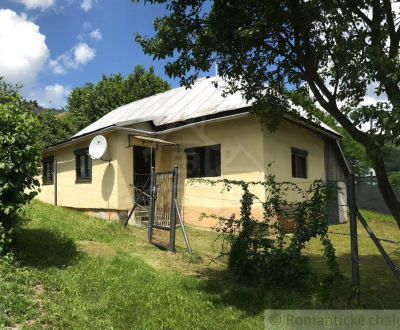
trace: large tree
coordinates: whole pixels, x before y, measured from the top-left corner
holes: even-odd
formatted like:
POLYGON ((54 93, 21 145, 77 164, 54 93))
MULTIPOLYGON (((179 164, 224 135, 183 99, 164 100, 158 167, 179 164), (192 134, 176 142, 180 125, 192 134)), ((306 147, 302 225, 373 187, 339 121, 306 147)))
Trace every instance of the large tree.
POLYGON ((277 128, 285 112, 290 111, 287 100, 272 90, 265 90, 265 83, 283 82, 296 87, 306 84, 322 108, 333 117, 352 138, 365 147, 375 169, 381 194, 400 227, 400 205, 389 182, 383 158, 387 141, 399 136, 400 130, 400 65, 399 58, 400 28, 400 15, 392 0, 216 0, 212 2, 204 0, 144 0, 145 2, 166 4, 168 14, 153 21, 156 33, 152 39, 137 35, 136 38, 146 53, 157 59, 172 58, 166 66, 166 73, 172 77, 179 77, 182 84, 190 84, 196 79, 199 72, 209 70, 214 62, 218 62, 219 74, 228 82, 230 91, 240 90, 248 101, 254 97, 257 101, 252 111, 261 115, 270 131, 277 128), (384 94, 388 99, 372 105, 362 105, 365 96, 370 94, 370 83, 376 86, 375 92, 384 94), (372 118, 375 128, 366 132, 360 128, 372 118))
POLYGON ((102 80, 96 83, 87 83, 82 87, 75 88, 68 97, 68 103, 66 107, 72 117, 74 123, 78 130, 82 129, 105 115, 109 112, 123 105, 170 89, 170 85, 160 77, 155 74, 153 66, 148 71, 141 65, 137 65, 134 69, 133 73, 129 74, 126 78, 120 74, 102 75, 102 80))

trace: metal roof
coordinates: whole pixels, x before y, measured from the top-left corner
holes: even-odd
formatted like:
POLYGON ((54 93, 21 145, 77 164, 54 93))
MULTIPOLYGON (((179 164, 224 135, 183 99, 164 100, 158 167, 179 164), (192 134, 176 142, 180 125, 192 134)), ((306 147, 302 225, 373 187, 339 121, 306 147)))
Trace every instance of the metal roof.
MULTIPOLYGON (((239 92, 223 97, 223 92, 226 86, 224 81, 217 77, 198 79, 191 88, 180 87, 139 100, 120 107, 112 111, 74 135, 76 137, 87 134, 106 127, 113 126, 126 126, 141 122, 152 121, 155 126, 165 125, 205 116, 213 115, 233 110, 250 107, 253 101, 247 102, 239 92), (218 88, 213 84, 218 79, 218 88)), ((323 123, 318 123, 319 126, 327 130, 340 136, 341 135, 323 123)), ((307 113, 304 109, 294 106, 302 116, 306 117, 307 113)))

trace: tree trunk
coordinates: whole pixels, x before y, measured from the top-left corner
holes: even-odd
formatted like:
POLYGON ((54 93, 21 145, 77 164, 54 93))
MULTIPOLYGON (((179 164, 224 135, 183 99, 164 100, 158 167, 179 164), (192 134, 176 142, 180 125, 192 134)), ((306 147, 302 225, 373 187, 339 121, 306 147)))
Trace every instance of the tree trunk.
POLYGON ((390 211, 394 218, 400 229, 400 203, 397 199, 396 195, 395 195, 390 183, 389 182, 387 173, 383 158, 376 158, 374 161, 374 167, 376 174, 380 191, 385 202, 390 211))

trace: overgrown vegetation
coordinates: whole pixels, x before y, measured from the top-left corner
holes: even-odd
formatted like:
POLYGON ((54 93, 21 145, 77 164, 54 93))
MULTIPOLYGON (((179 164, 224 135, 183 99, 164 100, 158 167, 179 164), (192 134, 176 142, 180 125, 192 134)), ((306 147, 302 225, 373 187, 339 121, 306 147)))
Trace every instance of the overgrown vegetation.
MULTIPOLYGON (((249 280, 260 274, 261 280, 281 286, 291 287, 313 285, 317 280, 316 274, 312 270, 309 260, 304 254, 305 245, 313 238, 319 238, 323 246, 323 254, 326 259, 330 278, 337 282, 341 279, 338 265, 336 261, 335 250, 328 236, 328 212, 333 196, 333 189, 317 179, 308 189, 301 189, 296 184, 289 182, 277 182, 274 175, 268 173, 264 182, 248 182, 232 180, 226 180, 192 179, 188 184, 204 183, 212 185, 222 184, 224 189, 231 190, 233 186, 241 188, 243 192, 241 200, 241 216, 237 221, 242 223, 243 228, 239 235, 230 235, 222 234, 224 240, 229 242, 229 247, 224 247, 229 259, 229 268, 243 280, 249 280), (292 209, 296 225, 290 239, 285 234, 285 229, 280 219, 289 217, 288 209, 292 209), (252 206, 255 201, 261 202, 263 209, 263 219, 256 219, 252 214, 252 206), (249 190, 249 186, 264 186, 266 201, 261 200, 249 190), (296 193, 297 200, 288 201, 288 193, 296 193)), ((208 215, 202 214, 201 219, 208 215)), ((209 216, 215 218, 215 214, 209 216)))
POLYGON ((77 131, 76 127, 74 124, 72 116, 68 113, 65 112, 61 113, 56 113, 48 111, 38 115, 41 128, 41 143, 43 148, 49 145, 71 138, 77 131))
MULTIPOLYGON (((14 242, 17 250, 15 260, 0 259, 0 325, 7 327, 82 329, 128 328, 149 329, 171 328, 178 329, 198 328, 202 329, 258 329, 264 327, 264 309, 346 309, 357 308, 380 309, 399 309, 400 286, 371 240, 364 238, 365 232, 359 227, 361 287, 361 303, 357 305, 348 286, 310 286, 295 288, 278 287, 271 283, 247 285, 227 271, 227 260, 219 255, 220 247, 217 233, 187 227, 189 237, 195 256, 189 257, 181 231, 177 230, 177 254, 168 252, 148 244, 146 228, 128 227, 125 231, 120 225, 84 215, 79 212, 34 201, 25 207, 21 227, 18 231, 14 242)), ((399 240, 393 217, 361 211, 378 237, 399 240)), ((345 277, 351 278, 350 244, 348 235, 331 235, 331 240, 337 252, 340 269, 345 277)), ((320 239, 312 239, 304 248, 304 255, 309 258, 313 271, 319 275, 328 274, 325 260, 321 256, 322 245, 320 239)), ((400 255, 396 247, 382 241, 396 265, 400 265, 400 255)), ((348 223, 329 227, 329 231, 349 234, 348 223)))
POLYGON ((18 86, 14 87, 6 83, 0 78, 0 255, 2 255, 10 242, 13 228, 16 224, 17 220, 17 216, 22 206, 31 200, 37 193, 36 189, 40 186, 36 176, 39 174, 38 165, 41 158, 41 150, 39 142, 40 133, 38 119, 30 112, 25 103, 18 95, 18 86))

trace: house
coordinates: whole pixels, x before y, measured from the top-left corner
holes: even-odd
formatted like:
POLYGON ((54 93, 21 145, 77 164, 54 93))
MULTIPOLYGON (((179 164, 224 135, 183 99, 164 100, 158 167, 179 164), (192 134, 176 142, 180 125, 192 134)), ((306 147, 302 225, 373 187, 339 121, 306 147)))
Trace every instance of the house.
MULTIPOLYGON (((43 171, 44 183, 38 198, 52 204, 56 198, 58 205, 81 210, 111 220, 124 220, 141 190, 145 187, 152 166, 158 171, 166 171, 178 164, 178 200, 183 220, 191 225, 209 227, 217 222, 213 219, 198 220, 201 213, 221 215, 234 214, 239 217, 241 190, 236 188, 229 191, 222 191, 221 186, 212 187, 206 184, 188 185, 188 179, 200 177, 233 179, 249 181, 264 181, 269 162, 274 162, 270 170, 278 181, 290 181, 306 186, 316 179, 331 180, 344 180, 349 170, 338 143, 342 136, 323 123, 314 124, 304 119, 285 117, 277 132, 271 133, 264 128, 257 116, 249 115, 251 102, 247 103, 239 93, 223 97, 224 82, 220 82, 217 89, 213 83, 217 78, 199 78, 191 89, 177 88, 119 107, 65 141, 49 146, 43 151, 43 171), (106 137, 108 148, 102 159, 92 160, 88 153, 88 145, 97 134, 106 137), (57 160, 57 186, 55 188, 53 162, 57 160)), ((141 206, 130 223, 140 223, 146 201, 140 201, 141 206)), ((250 188, 261 199, 265 198, 265 190, 261 186, 250 188)), ((262 208, 260 203, 253 205, 253 214, 262 219, 262 208)), ((337 208, 334 222, 342 221, 346 215, 337 208)), ((305 115, 304 110, 298 110, 305 115)))

